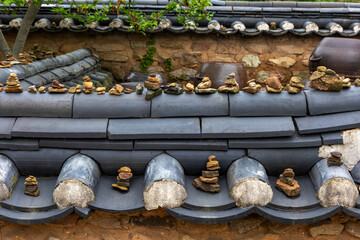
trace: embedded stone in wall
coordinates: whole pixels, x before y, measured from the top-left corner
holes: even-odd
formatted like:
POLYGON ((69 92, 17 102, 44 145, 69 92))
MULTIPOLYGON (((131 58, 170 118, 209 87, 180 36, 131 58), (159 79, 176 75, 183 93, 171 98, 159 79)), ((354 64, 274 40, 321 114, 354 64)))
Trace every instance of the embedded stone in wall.
POLYGON ((276 67, 288 68, 292 67, 296 62, 296 60, 292 58, 288 57, 279 57, 281 58, 274 59, 270 59, 268 60, 268 64, 278 66, 276 67))
POLYGON ((300 55, 304 53, 304 49, 303 46, 297 45, 278 45, 275 50, 279 53, 282 54, 289 55, 293 54, 298 55, 300 55))
POLYGON ((331 152, 337 151, 342 153, 342 161, 346 167, 350 170, 352 170, 355 165, 360 161, 360 129, 353 129, 351 130, 343 131, 342 134, 344 144, 328 145, 324 145, 319 148, 319 157, 325 158, 329 157, 331 152))
POLYGON ((312 237, 316 237, 318 235, 336 235, 334 236, 341 234, 342 230, 344 229, 344 225, 343 225, 339 223, 334 223, 330 221, 327 221, 323 222, 315 224, 309 226, 309 231, 312 237))
POLYGON ((161 48, 170 49, 183 49, 184 47, 184 42, 176 41, 164 41, 160 43, 161 48))
POLYGON ((261 61, 260 61, 258 56, 252 54, 248 54, 246 55, 242 58, 242 62, 245 66, 246 67, 254 68, 258 67, 261 63, 261 61))
POLYGON ((131 41, 130 44, 132 49, 145 48, 147 47, 146 42, 147 41, 131 41))
POLYGON ((175 70, 169 73, 169 78, 176 79, 184 80, 189 81, 197 79, 195 77, 197 73, 197 71, 193 69, 189 68, 181 68, 176 70, 175 70))
POLYGON ((350 233, 349 234, 358 238, 360 238, 360 224, 358 222, 354 221, 349 221, 345 223, 345 228, 346 232, 350 233))
POLYGON ((99 52, 112 52, 119 51, 123 51, 127 48, 125 46, 117 42, 115 43, 98 43, 92 44, 92 48, 96 51, 99 52))
POLYGON ((258 43, 245 44, 244 46, 246 50, 252 53, 261 54, 270 53, 271 51, 270 47, 266 44, 268 43, 260 42, 256 42, 258 43))
POLYGON ((124 62, 122 63, 128 62, 129 58, 127 56, 116 53, 108 53, 100 55, 100 57, 102 60, 109 61, 120 62, 124 62))
POLYGON ((202 61, 202 53, 200 52, 180 52, 182 53, 177 53, 173 55, 173 64, 175 67, 178 66, 192 66, 198 64, 200 64, 202 61))

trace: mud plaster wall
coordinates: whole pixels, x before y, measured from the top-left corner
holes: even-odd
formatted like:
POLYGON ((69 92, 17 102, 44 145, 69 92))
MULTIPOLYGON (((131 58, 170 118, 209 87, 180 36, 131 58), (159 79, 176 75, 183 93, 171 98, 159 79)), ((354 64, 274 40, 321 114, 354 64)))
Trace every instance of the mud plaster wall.
POLYGON ((69 239, 104 240, 120 239, 143 240, 239 240, 280 240, 284 239, 299 240, 311 239, 322 240, 346 240, 359 239, 360 235, 360 221, 354 219, 346 215, 340 214, 334 216, 330 219, 317 224, 292 226, 284 225, 271 222, 255 214, 239 220, 228 223, 212 225, 195 224, 176 219, 170 216, 163 210, 146 211, 133 214, 115 214, 95 212, 86 219, 82 219, 74 214, 52 223, 26 226, 0 221, 0 233, 1 239, 27 239, 62 240, 69 239))
MULTIPOLYGON (((103 68, 112 72, 117 80, 121 80, 133 69, 139 64, 139 59, 143 57, 147 49, 146 43, 151 36, 155 39, 157 51, 154 58, 155 62, 149 71, 160 72, 164 70, 164 60, 168 58, 173 58, 174 70, 184 67, 198 69, 202 62, 210 61, 227 62, 242 62, 243 57, 248 54, 252 54, 258 57, 261 62, 259 66, 254 68, 250 67, 247 68, 251 78, 254 78, 256 73, 261 70, 272 71, 276 70, 282 73, 288 78, 292 75, 296 75, 301 71, 307 71, 307 61, 311 52, 320 41, 322 37, 313 34, 305 37, 299 37, 292 34, 288 34, 276 37, 264 34, 256 37, 245 37, 238 34, 227 36, 215 34, 210 34, 204 35, 192 33, 174 34, 167 32, 144 36, 140 34, 128 33, 121 32, 116 30, 108 33, 98 33, 90 31, 82 33, 75 33, 65 30, 58 33, 50 33, 40 30, 29 34, 26 44, 26 50, 36 43, 42 47, 49 50, 53 50, 60 53, 66 53, 84 47, 89 47, 101 58, 103 68), (281 57, 286 57, 285 64, 294 65, 285 67, 274 65, 270 65, 267 63, 269 59, 277 59, 281 57)), ((10 45, 14 42, 17 31, 4 32, 6 37, 10 45)), ((255 59, 252 55, 251 59, 255 59)))

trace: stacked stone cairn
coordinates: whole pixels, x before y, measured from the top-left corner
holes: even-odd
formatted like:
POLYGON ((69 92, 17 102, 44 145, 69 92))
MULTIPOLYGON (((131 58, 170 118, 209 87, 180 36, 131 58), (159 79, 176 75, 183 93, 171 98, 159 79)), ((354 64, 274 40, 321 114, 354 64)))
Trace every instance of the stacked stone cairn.
POLYGON ((294 197, 299 195, 300 193, 301 188, 296 180, 294 179, 295 175, 295 174, 293 170, 294 169, 288 168, 284 170, 284 171, 280 176, 276 183, 275 187, 286 194, 288 197, 294 197))
POLYGON ((167 85, 164 90, 165 93, 168 94, 178 95, 182 93, 183 92, 183 88, 179 87, 180 86, 176 83, 172 83, 168 85, 167 85))
POLYGON ((271 77, 264 80, 264 81, 266 85, 266 90, 270 93, 280 93, 282 91, 283 87, 280 81, 277 77, 271 77))
POLYGON ((136 87, 136 93, 137 95, 141 95, 143 92, 143 86, 140 84, 139 83, 136 87))
POLYGON ((38 185, 37 179, 33 176, 30 175, 30 176, 25 179, 25 191, 24 193, 28 195, 35 196, 35 197, 39 196, 40 190, 38 188, 37 183, 38 185))
POLYGON ((351 86, 350 78, 345 78, 342 80, 343 86, 343 88, 350 88, 351 86))
POLYGON ((358 78, 357 77, 354 81, 354 85, 357 87, 359 87, 360 85, 360 79, 358 78))
POLYGON ((217 92, 217 89, 213 88, 211 88, 212 83, 209 77, 204 77, 201 83, 199 83, 195 89, 195 93, 200 94, 211 94, 217 92))
POLYGON ((114 95, 119 95, 117 96, 121 95, 122 91, 124 90, 123 86, 119 84, 115 84, 115 87, 111 88, 108 92, 109 94, 114 95))
POLYGON ((125 88, 124 91, 125 94, 131 94, 129 93, 133 92, 133 90, 129 88, 125 88))
POLYGON ((327 159, 327 163, 329 167, 332 166, 341 166, 343 164, 341 160, 342 154, 339 152, 335 151, 330 153, 331 156, 327 159))
POLYGON ((287 84, 286 89, 289 93, 294 94, 300 93, 305 87, 305 86, 301 84, 301 80, 297 77, 292 77, 290 80, 289 84, 287 84))
POLYGON ((192 94, 193 93, 195 88, 193 84, 189 83, 187 83, 184 88, 184 91, 188 94, 192 94))
POLYGON ((0 84, 0 92, 2 92, 3 88, 3 84, 0 84))
POLYGON ((236 80, 235 77, 235 73, 232 73, 228 75, 225 82, 225 85, 218 88, 218 92, 223 93, 234 93, 232 94, 238 93, 240 89, 239 90, 239 85, 236 80))
POLYGON ((343 87, 343 82, 342 80, 336 72, 330 69, 328 69, 324 66, 318 66, 316 71, 311 74, 310 79, 309 87, 310 87, 317 90, 324 91, 340 91, 343 87))
POLYGON ((101 95, 106 93, 106 88, 104 87, 100 87, 96 88, 96 91, 98 95, 101 95))
POLYGON ((207 170, 206 171, 202 171, 202 176, 193 180, 193 186, 202 190, 206 192, 216 193, 220 192, 220 185, 218 184, 218 180, 220 167, 215 155, 212 155, 208 157, 208 161, 206 165, 207 170))
POLYGON ((20 87, 20 81, 18 79, 17 75, 15 73, 11 73, 8 78, 6 83, 7 85, 4 91, 7 93, 20 93, 24 90, 20 87))
POLYGON ((53 80, 52 85, 52 86, 48 88, 49 93, 64 93, 68 91, 68 89, 63 86, 65 85, 60 83, 56 80, 53 80))
POLYGON ((82 88, 81 85, 77 85, 76 87, 71 87, 68 91, 68 93, 74 94, 77 93, 81 93, 82 92, 82 88))
POLYGON ((243 88, 242 90, 245 92, 249 93, 254 94, 261 90, 261 85, 256 83, 256 80, 254 79, 252 79, 247 82, 248 86, 243 88))
POLYGON ((33 85, 28 88, 28 92, 33 93, 37 93, 37 89, 36 89, 35 85, 33 85))
POLYGON ((156 74, 150 74, 147 81, 144 82, 144 86, 149 90, 146 93, 145 100, 149 101, 155 97, 160 95, 162 94, 160 78, 156 77, 156 74))
POLYGON ((43 86, 40 86, 38 90, 40 94, 41 93, 45 93, 47 88, 43 86))
POLYGON ((128 167, 124 166, 118 170, 117 183, 118 184, 112 184, 112 187, 121 191, 123 191, 127 192, 130 186, 130 180, 133 176, 132 172, 131 174, 131 169, 128 167))
POLYGON ((89 76, 84 76, 83 79, 84 82, 83 83, 84 90, 82 91, 86 94, 88 94, 92 92, 93 90, 94 92, 93 82, 91 82, 91 80, 89 76))

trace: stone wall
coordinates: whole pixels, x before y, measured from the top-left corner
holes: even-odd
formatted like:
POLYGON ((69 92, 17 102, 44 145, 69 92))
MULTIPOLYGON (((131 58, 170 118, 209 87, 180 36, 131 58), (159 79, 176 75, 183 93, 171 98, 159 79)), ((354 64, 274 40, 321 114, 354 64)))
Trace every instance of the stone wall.
MULTIPOLYGON (((307 60, 310 54, 323 37, 312 35, 305 37, 300 37, 290 34, 277 37, 271 36, 265 34, 257 37, 245 37, 238 34, 228 36, 213 34, 204 35, 193 33, 175 34, 166 32, 153 35, 157 51, 154 58, 155 62, 149 71, 156 72, 164 71, 164 59, 172 58, 175 69, 186 67, 196 69, 204 62, 208 61, 229 62, 246 62, 250 77, 254 78, 256 73, 262 70, 271 71, 275 70, 284 74, 287 78, 302 71, 307 71, 307 60)), ((76 33, 65 30, 58 33, 50 33, 40 30, 29 34, 26 46, 27 50, 36 43, 45 49, 52 50, 62 53, 66 53, 82 47, 90 47, 101 58, 103 68, 112 71, 116 79, 120 80, 139 64, 139 60, 145 54, 147 49, 146 42, 150 39, 150 35, 145 36, 138 34, 121 32, 116 30, 108 33, 98 33, 91 31, 76 33)), ((14 42, 17 31, 4 32, 10 45, 14 42)))
POLYGON ((360 221, 343 214, 338 214, 325 221, 312 225, 297 225, 293 226, 274 223, 267 220, 254 214, 242 219, 228 223, 213 225, 209 225, 195 224, 179 220, 170 216, 163 210, 146 211, 133 214, 113 214, 97 212, 92 213, 87 219, 82 219, 74 214, 53 223, 25 226, 0 221, 0 229, 1 239, 42 239, 46 240, 73 239, 83 240, 104 239, 108 240, 115 239, 150 240, 156 240, 160 239, 167 240, 171 239, 180 240, 257 240, 279 240, 283 239, 300 240, 312 239, 321 240, 348 240, 360 238, 360 221))

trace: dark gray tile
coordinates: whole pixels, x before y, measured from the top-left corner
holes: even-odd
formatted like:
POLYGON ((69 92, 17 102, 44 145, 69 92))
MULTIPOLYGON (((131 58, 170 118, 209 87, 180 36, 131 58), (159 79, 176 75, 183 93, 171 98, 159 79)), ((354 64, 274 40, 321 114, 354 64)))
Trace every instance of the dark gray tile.
POLYGON ((90 215, 93 211, 92 209, 88 208, 74 207, 74 213, 78 215, 79 216, 84 219, 90 215))
POLYGON ((13 127, 16 120, 16 118, 8 118, 2 117, 4 118, 0 118, 0 138, 4 138, 9 139, 11 138, 11 131, 13 127))
POLYGON ((48 94, 30 93, 26 91, 20 94, 0 94, 0 116, 25 117, 57 117, 68 118, 72 117, 73 94, 48 94))
POLYGON ((248 149, 248 156, 257 160, 263 164, 269 176, 278 176, 287 168, 292 168, 296 175, 302 175, 307 174, 310 169, 315 163, 321 159, 318 155, 318 148, 293 148, 291 149, 248 149))
POLYGON ((0 139, 0 149, 15 150, 20 150, 31 151, 38 150, 39 148, 39 140, 37 139, 29 139, 17 138, 14 138, 10 139, 0 139))
POLYGON ((14 163, 18 169, 21 175, 48 176, 58 176, 60 172, 62 166, 66 159, 73 155, 77 153, 77 151, 73 150, 56 149, 46 148, 40 148, 40 151, 16 151, 4 150, 0 151, 2 153, 10 158, 14 163))
POLYGON ((133 93, 134 94, 126 94, 119 96, 107 94, 103 95, 89 94, 82 94, 74 96, 73 116, 75 118, 143 118, 150 117, 150 101, 145 101, 144 96, 133 93))
POLYGON ((336 131, 341 130, 346 130, 356 128, 360 126, 360 111, 353 111, 355 112, 350 112, 330 114, 324 115, 295 118, 295 121, 300 134, 320 133, 336 131))
POLYGON ((325 145, 339 144, 343 144, 343 139, 340 131, 336 132, 321 133, 322 140, 322 144, 325 145))
POLYGON ((106 138, 106 132, 108 119, 81 119, 59 118, 18 118, 13 128, 11 133, 13 137, 45 138, 106 138))
POLYGON ((109 139, 164 139, 169 138, 173 139, 184 138, 200 138, 200 122, 198 118, 172 118, 148 119, 142 118, 144 119, 133 119, 129 121, 128 119, 109 119, 108 134, 109 139))
POLYGON ((183 203, 183 207, 188 209, 200 211, 219 211, 226 210, 231 208, 236 207, 235 200, 230 199, 226 179, 225 177, 220 177, 218 182, 220 186, 220 192, 215 194, 213 193, 205 192, 201 190, 194 187, 192 183, 195 177, 186 176, 185 181, 185 186, 188 197, 184 204, 183 203))
POLYGON ((262 207, 256 206, 256 213, 263 217, 267 218, 268 220, 283 224, 292 225, 299 225, 315 223, 319 222, 328 218, 340 212, 341 208, 340 206, 325 208, 321 207, 314 209, 306 211, 283 211, 279 210, 271 209, 267 207, 262 207))
POLYGON ((353 168, 350 173, 351 173, 351 175, 355 183, 360 184, 360 163, 358 162, 353 168))
POLYGON ((304 93, 294 94, 290 94, 286 92, 283 92, 279 94, 275 94, 269 93, 265 91, 261 91, 256 94, 251 94, 244 92, 240 92, 239 94, 229 95, 230 111, 230 116, 294 116, 306 116, 307 109, 306 106, 306 99, 304 93))
POLYGON ((303 210, 315 208, 320 206, 320 201, 317 199, 315 190, 310 178, 309 175, 305 175, 301 176, 295 176, 295 180, 297 180, 301 188, 300 195, 296 197, 289 197, 275 187, 276 182, 279 177, 269 177, 269 181, 273 191, 273 197, 272 201, 268 205, 268 207, 277 209, 288 210, 303 210))
MULTIPOLYGON (((31 84, 36 86, 37 87, 41 87, 39 86, 45 85, 51 82, 52 81, 50 81, 42 76, 38 74, 37 75, 33 75, 24 79, 26 82, 31 83, 31 84)), ((28 90, 26 89, 25 89, 23 85, 24 85, 22 80, 21 85, 24 89, 24 90, 28 90)))
POLYGON ((127 166, 131 168, 134 175, 143 175, 145 170, 146 166, 153 158, 162 153, 161 151, 118 151, 112 150, 114 151, 108 150, 82 150, 81 153, 86 155, 92 158, 99 163, 103 174, 110 175, 116 175, 118 170, 123 166, 127 166))
POLYGON ((202 123, 202 131, 201 136, 204 138, 255 138, 274 137, 291 136, 295 134, 295 128, 291 117, 205 117, 201 119, 202 123))
POLYGON ((172 209, 168 208, 165 210, 172 216, 178 218, 185 221, 202 224, 218 224, 227 222, 232 221, 243 218, 249 215, 254 212, 254 206, 244 208, 239 208, 237 207, 226 210, 220 211, 197 211, 184 208, 176 208, 172 209))
POLYGON ((99 183, 96 190, 95 200, 89 204, 90 209, 96 210, 113 213, 117 213, 136 212, 144 209, 143 196, 143 191, 144 187, 143 180, 144 182, 143 176, 137 176, 133 177, 130 181, 130 187, 128 192, 124 193, 111 187, 112 184, 116 183, 116 176, 108 176, 102 175, 99 183))
POLYGON ((346 112, 351 111, 360 110, 360 105, 358 104, 360 100, 360 88, 356 87, 351 87, 351 88, 337 92, 329 92, 313 90, 309 90, 305 92, 307 100, 310 115, 318 115, 331 113, 346 112), (335 98, 338 101, 334 101, 335 98))
POLYGON ((37 178, 38 183, 38 187, 40 191, 40 195, 37 197, 35 197, 24 194, 25 188, 24 184, 26 176, 20 176, 18 181, 13 191, 10 199, 0 203, 2 207, 12 210, 20 211, 25 212, 33 212, 46 211, 52 209, 56 209, 56 205, 54 204, 52 195, 55 185, 57 177, 47 178, 37 178))
POLYGON ((188 139, 178 140, 134 140, 134 149, 145 150, 180 150, 184 149, 193 150, 227 150, 228 148, 227 140, 215 139, 192 139, 194 140, 188 139))
POLYGON ((184 117, 217 116, 229 116, 228 103, 228 95, 219 93, 207 95, 188 94, 184 93, 183 94, 177 95, 163 94, 157 97, 152 100, 151 109, 151 117, 184 117))
MULTIPOLYGON (((112 141, 107 140, 103 139, 85 139, 87 140, 81 139, 40 139, 39 142, 39 146, 42 147, 58 148, 79 149, 86 149, 109 150, 132 150, 133 148, 133 141, 126 140, 112 141)), ((0 142, 0 149, 1 147, 1 140, 0 142)))
POLYGON ((0 208, 0 218, 5 221, 23 225, 38 224, 48 223, 49 222, 53 222, 61 218, 65 217, 73 212, 73 208, 72 206, 64 209, 54 209, 47 211, 43 212, 31 213, 26 213, 17 211, 13 211, 5 208, 0 208))
POLYGON ((170 150, 166 152, 180 162, 184 168, 186 175, 196 176, 201 175, 201 171, 206 169, 206 163, 210 155, 215 155, 221 167, 220 174, 225 174, 227 169, 231 163, 235 160, 245 156, 246 154, 245 150, 236 149, 238 150, 218 151, 207 151, 185 150, 170 150))
POLYGON ((300 135, 296 134, 290 137, 268 138, 244 139, 228 139, 229 144, 229 148, 301 148, 310 147, 321 146, 322 144, 321 138, 319 134, 305 135, 300 135))

